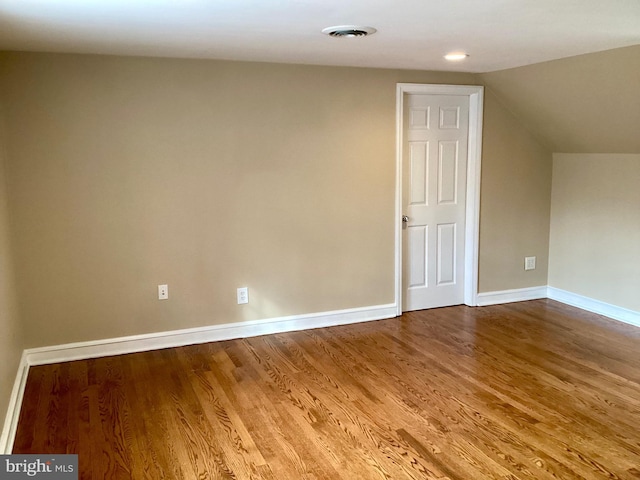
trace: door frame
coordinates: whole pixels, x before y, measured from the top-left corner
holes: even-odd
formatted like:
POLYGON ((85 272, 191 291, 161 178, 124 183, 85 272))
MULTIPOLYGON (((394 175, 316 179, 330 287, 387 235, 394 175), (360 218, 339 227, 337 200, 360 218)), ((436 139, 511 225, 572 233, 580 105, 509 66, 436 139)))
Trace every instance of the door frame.
POLYGON ((480 189, 482 142, 483 108, 484 86, 427 84, 398 83, 396 91, 396 204, 395 227, 395 300, 398 316, 402 314, 403 284, 402 270, 403 266, 402 245, 403 186, 402 182, 403 172, 404 94, 457 95, 469 97, 469 127, 465 216, 465 232, 464 291, 464 303, 469 306, 477 306, 479 253, 479 223, 480 189))

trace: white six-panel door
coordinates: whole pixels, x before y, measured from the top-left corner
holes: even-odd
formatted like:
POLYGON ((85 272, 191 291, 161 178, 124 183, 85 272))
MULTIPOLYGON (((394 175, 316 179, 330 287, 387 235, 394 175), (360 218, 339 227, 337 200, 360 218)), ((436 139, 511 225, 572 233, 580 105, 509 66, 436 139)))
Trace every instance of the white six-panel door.
POLYGON ((406 94, 404 102, 403 163, 403 212, 406 217, 403 227, 403 311, 414 310, 460 304, 464 303, 465 293, 464 278, 466 187, 469 127, 469 95, 406 94))

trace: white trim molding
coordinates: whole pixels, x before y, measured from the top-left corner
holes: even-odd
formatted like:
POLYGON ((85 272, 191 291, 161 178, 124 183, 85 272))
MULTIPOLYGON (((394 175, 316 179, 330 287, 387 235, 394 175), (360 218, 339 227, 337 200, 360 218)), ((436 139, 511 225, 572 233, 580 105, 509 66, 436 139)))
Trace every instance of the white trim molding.
POLYGON ((624 308, 564 290, 549 286, 541 286, 537 287, 480 293, 477 296, 477 306, 485 306, 530 300, 547 298, 553 300, 613 319, 621 322, 640 327, 640 312, 624 308))
MULTIPOLYGON (((107 339, 28 349, 23 352, 11 395, 9 405, 0 439, 0 454, 8 454, 12 451, 28 374, 30 366, 109 356, 241 338, 373 321, 395 317, 398 309, 397 303, 375 306, 241 322, 107 339)), ((476 306, 484 306, 547 298, 611 318, 640 328, 640 312, 627 309, 552 287, 540 286, 536 287, 481 293, 477 294, 476 306)))
POLYGON ((396 210, 394 232, 395 230, 395 303, 397 307, 397 315, 402 315, 402 226, 403 204, 402 200, 403 138, 404 98, 405 94, 456 95, 469 96, 469 125, 465 222, 464 301, 466 305, 473 306, 477 305, 479 252, 479 218, 483 116, 484 86, 397 83, 396 96, 396 210))
POLYGON ((249 321, 146 334, 101 340, 73 343, 25 350, 27 362, 29 366, 132 353, 175 347, 271 334, 358 323, 395 317, 395 304, 384 305, 308 314, 249 321))
POLYGON ((547 298, 547 286, 540 286, 538 287, 534 287, 491 292, 479 293, 477 296, 477 306, 485 306, 508 303, 531 300, 547 298))
POLYGON ((640 312, 624 308, 564 290, 549 286, 547 289, 547 298, 554 300, 594 313, 601 315, 635 326, 640 327, 640 312))
POLYGON ((12 390, 2 432, 0 436, 0 454, 10 454, 12 451, 20 414, 29 368, 27 361, 26 353, 23 352, 12 390))
POLYGON ((0 440, 0 454, 10 454, 13 448, 29 367, 31 366, 132 353, 240 338, 334 326, 386 319, 395 317, 397 309, 395 304, 373 306, 349 309, 225 324, 116 338, 82 342, 28 349, 24 351, 14 384, 0 440))

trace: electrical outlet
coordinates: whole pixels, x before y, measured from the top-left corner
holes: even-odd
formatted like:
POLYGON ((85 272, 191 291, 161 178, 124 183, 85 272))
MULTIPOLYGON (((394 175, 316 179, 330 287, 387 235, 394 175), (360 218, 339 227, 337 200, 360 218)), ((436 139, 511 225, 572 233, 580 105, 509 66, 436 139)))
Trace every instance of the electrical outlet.
POLYGON ((534 270, 536 267, 536 258, 537 257, 534 256, 530 257, 525 257, 525 262, 524 269, 527 270, 534 270))
POLYGON ((168 289, 168 285, 164 284, 165 285, 158 285, 158 299, 161 300, 167 299, 169 298, 168 289))
POLYGON ((245 304, 249 303, 248 292, 248 287, 242 287, 237 289, 237 304, 245 304))

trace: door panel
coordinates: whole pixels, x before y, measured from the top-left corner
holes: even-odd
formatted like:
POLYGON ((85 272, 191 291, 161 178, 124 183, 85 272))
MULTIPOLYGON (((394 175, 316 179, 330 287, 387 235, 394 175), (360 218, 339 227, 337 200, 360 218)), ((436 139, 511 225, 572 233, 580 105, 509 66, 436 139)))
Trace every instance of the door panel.
POLYGON ((456 283, 456 224, 438 224, 437 247, 437 281, 436 285, 440 286, 445 285, 451 285, 456 283))
POLYGON ((405 96, 405 108, 406 116, 403 150, 408 158, 403 159, 403 197, 404 213, 410 218, 403 232, 403 269, 404 311, 460 304, 464 302, 465 207, 469 108, 469 97, 462 95, 409 94, 405 96))
POLYGON ((428 227, 419 225, 409 227, 408 232, 409 255, 415 260, 411 262, 409 270, 409 288, 427 287, 427 279, 426 274, 428 269, 427 258, 428 227))
POLYGON ((458 180, 457 176, 458 168, 458 141, 441 141, 439 145, 438 172, 438 205, 453 204, 457 204, 457 196, 458 180))

